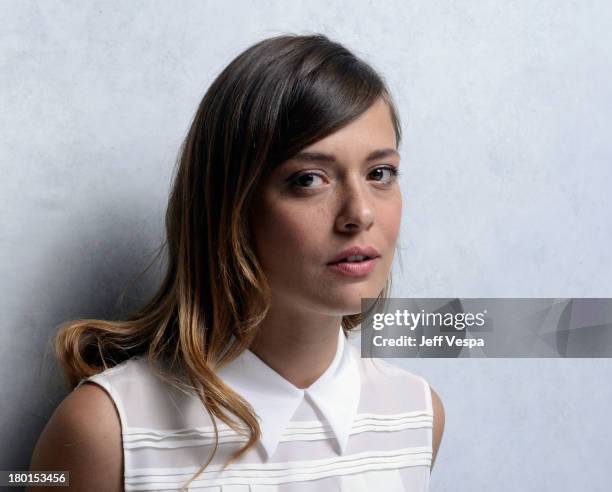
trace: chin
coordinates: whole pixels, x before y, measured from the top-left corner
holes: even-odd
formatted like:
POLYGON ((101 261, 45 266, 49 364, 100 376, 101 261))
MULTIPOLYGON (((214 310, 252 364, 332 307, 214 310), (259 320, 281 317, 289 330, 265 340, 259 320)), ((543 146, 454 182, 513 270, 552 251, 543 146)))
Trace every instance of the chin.
MULTIPOLYGON (((362 307, 361 300, 362 296, 354 296, 349 299, 342 300, 338 299, 334 306, 330 308, 332 308, 336 315, 340 315, 345 316, 359 314, 362 312, 362 307)), ((367 299, 367 296, 363 297, 367 299)), ((377 296, 375 294, 374 298, 377 296)))

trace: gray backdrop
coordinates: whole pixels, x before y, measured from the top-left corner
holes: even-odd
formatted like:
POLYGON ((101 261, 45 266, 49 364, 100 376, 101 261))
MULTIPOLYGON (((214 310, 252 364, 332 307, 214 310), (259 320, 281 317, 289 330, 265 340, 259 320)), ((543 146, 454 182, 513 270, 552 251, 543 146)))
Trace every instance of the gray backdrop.
MULTIPOLYGON (((611 227, 612 143, 610 128, 612 109, 612 7, 609 1, 418 1, 360 2, 298 1, 223 2, 203 1, 17 1, 0 2, 0 243, 1 469, 27 469, 31 450, 48 417, 66 392, 45 344, 59 322, 80 317, 108 317, 139 303, 153 288, 160 271, 153 270, 135 285, 123 306, 115 302, 122 289, 151 259, 162 238, 163 216, 173 161, 200 99, 214 77, 238 53, 261 38, 287 32, 324 32, 350 47, 384 74, 400 108, 405 136, 402 146, 404 209, 399 256, 394 266, 393 297, 612 297, 611 227)), ((446 405, 446 431, 432 477, 431 491, 610 491, 609 457, 612 453, 610 359, 550 359, 390 360, 428 378, 446 405)))

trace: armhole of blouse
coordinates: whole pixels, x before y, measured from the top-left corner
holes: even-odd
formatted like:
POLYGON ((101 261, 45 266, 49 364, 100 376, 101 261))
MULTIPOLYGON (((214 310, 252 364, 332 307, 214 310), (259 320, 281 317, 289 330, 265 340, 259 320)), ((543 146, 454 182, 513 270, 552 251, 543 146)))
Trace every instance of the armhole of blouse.
POLYGON ((124 408, 121 399, 113 386, 110 378, 103 374, 100 373, 81 380, 74 389, 76 389, 86 382, 90 383, 94 383, 103 389, 109 396, 119 416, 121 437, 122 453, 122 477, 123 487, 125 491, 125 473, 128 468, 128 463, 126 463, 127 456, 125 450, 125 444, 124 440, 125 430, 127 423, 124 408))
MULTIPOLYGON (((433 460, 433 421, 434 417, 433 410, 433 400, 430 386, 427 380, 424 377, 420 376, 419 377, 423 384, 425 403, 425 409, 432 418, 432 424, 428 433, 428 444, 431 450, 433 460)), ((429 474, 431 474, 432 468, 431 462, 430 460, 429 470, 429 474)))
POLYGON ((425 378, 421 377, 420 378, 423 383, 424 389, 425 403, 427 412, 429 412, 433 417, 433 401, 432 397, 431 388, 428 382, 425 378))

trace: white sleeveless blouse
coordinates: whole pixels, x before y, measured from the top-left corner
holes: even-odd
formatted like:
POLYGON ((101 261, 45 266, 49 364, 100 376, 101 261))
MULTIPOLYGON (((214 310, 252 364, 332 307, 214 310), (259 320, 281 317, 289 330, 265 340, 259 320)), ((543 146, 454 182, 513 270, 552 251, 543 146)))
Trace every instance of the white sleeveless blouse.
POLYGON ((192 490, 214 492, 322 492, 330 491, 361 492, 376 490, 387 492, 422 492, 428 490, 432 451, 433 414, 430 387, 423 378, 380 359, 362 359, 357 348, 348 342, 340 328, 336 354, 330 366, 309 388, 299 389, 272 369, 248 349, 219 370, 218 374, 228 385, 251 404, 259 419, 262 437, 255 447, 221 471, 221 467, 232 453, 247 441, 218 419, 219 445, 212 461, 186 490, 184 486, 208 459, 214 445, 214 432, 211 419, 198 398, 181 392, 155 374, 144 357, 136 357, 79 382, 91 381, 103 387, 113 400, 121 420, 125 491, 165 491, 192 490))

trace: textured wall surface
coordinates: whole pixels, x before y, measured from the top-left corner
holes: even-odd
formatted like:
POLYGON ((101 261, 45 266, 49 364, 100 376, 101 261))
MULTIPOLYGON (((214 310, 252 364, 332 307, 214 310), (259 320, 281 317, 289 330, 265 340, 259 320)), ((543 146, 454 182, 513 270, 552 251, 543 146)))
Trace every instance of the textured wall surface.
MULTIPOLYGON (((576 1, 309 1, 231 2, 195 1, 0 1, 0 5, 0 387, 0 469, 27 469, 33 445, 53 409, 66 394, 46 343, 59 322, 74 318, 115 316, 119 310, 139 303, 154 287, 160 273, 152 270, 132 290, 122 308, 115 302, 124 287, 147 265, 163 237, 163 215, 173 163, 194 111, 210 82, 233 57, 255 41, 277 34, 323 32, 347 45, 383 73, 400 108, 404 134, 402 153, 404 208, 399 255, 394 266, 394 297, 612 297, 612 239, 610 191, 612 187, 612 4, 606 0, 576 1)), ((426 377, 445 401, 446 431, 432 477, 432 491, 610 491, 609 457, 612 453, 610 359, 392 360, 426 377)))

